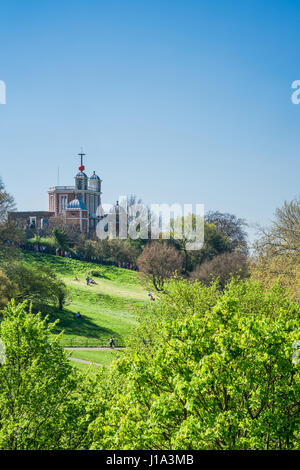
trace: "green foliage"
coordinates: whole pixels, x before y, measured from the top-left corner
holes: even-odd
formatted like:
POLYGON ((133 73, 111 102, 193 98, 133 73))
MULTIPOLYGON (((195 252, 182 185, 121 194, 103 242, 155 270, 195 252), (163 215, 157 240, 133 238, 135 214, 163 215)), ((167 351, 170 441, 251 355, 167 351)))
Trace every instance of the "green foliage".
POLYGON ((99 268, 93 268, 95 269, 90 269, 87 274, 90 276, 97 277, 102 277, 103 275, 103 273, 101 269, 99 268))
POLYGON ((32 302, 33 306, 37 308, 43 305, 49 305, 58 306, 61 311, 62 309, 66 294, 66 287, 62 281, 58 279, 55 273, 47 267, 39 266, 30 266, 21 262, 16 262, 5 266, 5 272, 10 282, 12 282, 15 286, 13 293, 13 297, 17 300, 21 302, 25 300, 32 302))
POLYGON ((12 282, 10 280, 6 274, 1 268, 0 271, 0 308, 3 308, 15 294, 16 285, 12 282))
POLYGON ((41 246, 45 246, 50 252, 55 253, 55 249, 57 246, 56 242, 54 238, 55 237, 42 237, 35 235, 33 238, 29 239, 26 240, 26 245, 30 246, 36 245, 40 247, 41 246))
POLYGON ((16 305, 12 303, 3 311, 3 319, 0 325, 0 338, 5 345, 6 359, 4 364, 0 364, 0 449, 11 450, 70 449, 85 448, 89 445, 87 432, 89 423, 95 414, 96 404, 88 398, 96 386, 96 380, 79 375, 71 365, 59 343, 59 338, 52 335, 53 325, 47 325, 46 321, 41 319, 40 314, 34 315, 25 308, 25 304, 16 305))
POLYGON ((223 294, 219 294, 217 286, 208 287, 184 281, 171 281, 167 288, 167 294, 162 294, 160 301, 151 306, 151 316, 147 315, 140 333, 148 340, 144 346, 141 339, 126 357, 117 361, 112 372, 110 389, 115 391, 113 396, 101 395, 105 401, 105 410, 92 425, 94 435, 92 448, 104 449, 299 449, 299 395, 300 391, 299 368, 292 360, 292 344, 299 336, 299 306, 291 301, 278 284, 268 291, 252 281, 248 280, 244 282, 231 281, 223 294))
MULTIPOLYGON (((181 239, 177 239, 173 238, 174 234, 175 233, 171 232, 171 237, 168 243, 172 245, 184 254, 184 272, 192 272, 197 266, 205 262, 212 260, 215 256, 232 251, 233 245, 229 237, 225 234, 219 231, 215 224, 211 223, 204 223, 204 243, 201 250, 188 250, 187 245, 189 242, 189 237, 184 237, 181 239)), ((185 223, 183 217, 182 219, 182 224, 185 223)), ((187 223, 192 224, 188 219, 187 223)), ((192 230, 190 236, 192 239, 192 230)), ((196 216, 192 216, 193 219, 196 216)))
POLYGON ((60 230, 59 228, 55 227, 52 232, 52 234, 56 247, 60 249, 61 250, 68 250, 69 248, 69 244, 68 235, 66 231, 64 230, 60 230))

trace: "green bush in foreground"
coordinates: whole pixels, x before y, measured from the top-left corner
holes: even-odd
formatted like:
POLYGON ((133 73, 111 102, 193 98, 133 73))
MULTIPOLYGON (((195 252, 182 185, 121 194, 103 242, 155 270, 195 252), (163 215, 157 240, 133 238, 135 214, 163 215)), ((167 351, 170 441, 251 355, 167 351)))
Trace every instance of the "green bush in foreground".
POLYGON ((71 365, 59 343, 58 338, 51 335, 52 326, 46 324, 46 320, 42 321, 39 314, 35 315, 27 312, 23 303, 16 306, 13 302, 3 312, 3 316, 0 326, 0 338, 5 347, 6 358, 4 363, 0 364, 0 449, 11 450, 64 449, 74 449, 87 447, 87 427, 95 415, 93 408, 96 402, 88 400, 95 387, 94 379, 80 376, 71 365))
POLYGON ((150 340, 144 346, 141 340, 128 356, 118 361, 113 368, 109 396, 105 395, 105 410, 91 426, 94 437, 93 448, 102 449, 299 449, 299 399, 300 393, 299 366, 292 361, 292 344, 299 336, 299 306, 288 298, 278 285, 266 292, 260 285, 249 280, 244 282, 231 281, 222 296, 215 286, 207 287, 184 281, 171 281, 166 288, 168 295, 162 295, 145 320, 139 334, 150 340))

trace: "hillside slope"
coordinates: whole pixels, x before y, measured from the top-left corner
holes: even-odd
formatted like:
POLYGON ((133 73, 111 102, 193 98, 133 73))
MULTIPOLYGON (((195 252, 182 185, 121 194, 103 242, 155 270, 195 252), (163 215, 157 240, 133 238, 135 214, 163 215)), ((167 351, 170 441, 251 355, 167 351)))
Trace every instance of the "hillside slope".
POLYGON ((62 341, 64 346, 108 346, 109 338, 114 335, 117 346, 125 346, 127 338, 135 324, 135 313, 146 305, 147 296, 139 281, 138 274, 135 272, 112 266, 97 265, 81 261, 50 255, 31 253, 23 253, 24 262, 38 266, 47 266, 54 270, 68 287, 68 296, 63 312, 52 310, 43 313, 48 314, 51 322, 59 318, 59 323, 55 332, 65 331, 62 341), (96 269, 101 271, 101 277, 92 276, 96 283, 87 286, 85 279, 88 272, 96 269), (82 318, 74 320, 73 313, 80 311, 82 318))

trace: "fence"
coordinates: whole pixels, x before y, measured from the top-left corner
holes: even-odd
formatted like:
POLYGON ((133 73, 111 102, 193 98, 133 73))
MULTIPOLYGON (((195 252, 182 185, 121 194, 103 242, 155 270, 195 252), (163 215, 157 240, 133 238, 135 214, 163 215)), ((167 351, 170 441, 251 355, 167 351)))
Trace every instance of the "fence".
MULTIPOLYGON (((89 338, 85 337, 77 338, 68 338, 64 337, 61 343, 63 347, 69 347, 110 347, 109 340, 109 338, 89 338)), ((126 347, 125 343, 122 338, 115 337, 115 347, 126 347)))

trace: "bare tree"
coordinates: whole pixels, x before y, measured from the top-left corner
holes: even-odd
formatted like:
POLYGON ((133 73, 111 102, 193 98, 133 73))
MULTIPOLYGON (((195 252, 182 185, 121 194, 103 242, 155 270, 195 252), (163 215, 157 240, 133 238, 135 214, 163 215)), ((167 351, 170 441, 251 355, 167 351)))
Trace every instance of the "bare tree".
POLYGON ((268 252, 274 255, 293 254, 298 255, 300 250, 300 196, 290 202, 285 201, 283 206, 281 208, 277 208, 275 214, 275 218, 271 226, 265 229, 261 227, 259 231, 261 235, 260 239, 256 242, 255 247, 256 251, 260 254, 268 252))
POLYGON ((169 246, 168 244, 163 242, 153 241, 147 245, 138 259, 137 263, 139 270, 148 275, 151 279, 154 286, 157 291, 162 291, 165 280, 171 277, 176 272, 181 272, 183 264, 182 256, 173 246, 169 246))
POLYGON ((254 245, 255 250, 253 262, 251 265, 251 275, 267 288, 271 287, 279 278, 282 285, 295 296, 295 300, 300 301, 300 199, 299 197, 289 202, 284 202, 283 207, 276 209, 274 221, 271 226, 265 229, 260 228, 260 237, 254 245))
POLYGON ((0 222, 4 222, 7 221, 7 216, 9 211, 14 211, 17 209, 16 208, 13 196, 6 192, 5 187, 0 177, 0 222))

